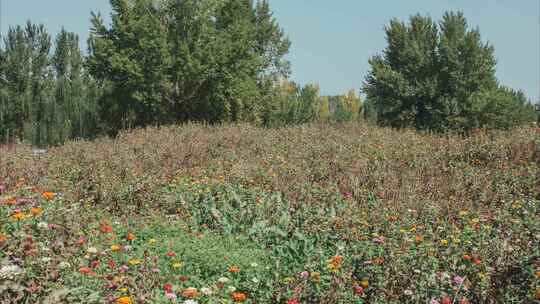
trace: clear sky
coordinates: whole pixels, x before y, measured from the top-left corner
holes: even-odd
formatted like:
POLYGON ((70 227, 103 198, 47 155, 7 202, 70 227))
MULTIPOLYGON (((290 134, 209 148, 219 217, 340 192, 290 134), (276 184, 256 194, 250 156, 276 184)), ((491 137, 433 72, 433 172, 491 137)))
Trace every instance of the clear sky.
MULTIPOLYGON (((293 79, 302 84, 316 82, 320 84, 323 94, 338 94, 350 89, 359 89, 368 70, 368 58, 380 52, 385 46, 383 28, 393 16, 405 20, 410 14, 421 13, 439 19, 445 10, 462 10, 473 27, 479 27, 484 39, 495 45, 498 62, 497 74, 502 83, 511 87, 524 90, 531 99, 538 100, 540 93, 540 0, 412 0, 408 1, 394 0, 363 1, 359 0, 270 0, 276 18, 293 42, 289 58, 292 63, 293 79)), ((58 32, 62 25, 68 30, 76 32, 85 40, 88 35, 90 10, 99 11, 107 17, 111 11, 107 0, 0 0, 2 9, 0 23, 4 33, 8 25, 22 24, 27 20, 44 23, 52 33, 58 32)))

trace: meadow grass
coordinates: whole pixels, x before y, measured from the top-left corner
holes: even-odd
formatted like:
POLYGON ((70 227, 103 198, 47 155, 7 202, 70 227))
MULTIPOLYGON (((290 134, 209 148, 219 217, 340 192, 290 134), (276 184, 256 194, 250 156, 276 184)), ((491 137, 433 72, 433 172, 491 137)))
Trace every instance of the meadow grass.
POLYGON ((19 146, 1 151, 0 170, 0 300, 9 303, 236 303, 529 303, 540 299, 540 246, 538 129, 522 128, 507 132, 478 131, 470 137, 433 135, 354 124, 335 125, 319 124, 271 129, 242 125, 186 125, 145 129, 121 134, 118 138, 71 142, 35 156, 29 147, 19 146))

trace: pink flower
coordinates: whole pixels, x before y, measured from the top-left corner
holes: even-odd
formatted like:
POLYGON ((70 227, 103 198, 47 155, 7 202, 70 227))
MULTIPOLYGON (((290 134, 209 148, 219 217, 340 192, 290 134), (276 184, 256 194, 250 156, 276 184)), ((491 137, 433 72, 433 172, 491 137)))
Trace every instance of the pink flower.
POLYGON ((364 293, 364 288, 361 286, 357 285, 356 284, 353 288, 355 294, 359 296, 362 296, 364 293))
POLYGON ((378 237, 373 239, 373 243, 374 242, 378 244, 384 244, 385 242, 385 238, 384 236, 380 236, 378 237))
POLYGON ((303 279, 308 279, 309 277, 309 272, 307 271, 302 271, 300 274, 300 278, 303 279))
POLYGON ((120 273, 123 273, 128 271, 129 269, 130 268, 126 265, 122 265, 119 269, 120 273))
POLYGON ((168 299, 173 300, 171 301, 177 300, 177 295, 174 293, 166 293, 165 295, 168 299))
POLYGON ((456 285, 462 285, 464 281, 464 278, 456 275, 456 276, 453 277, 453 283, 456 285))
POLYGON ((428 303, 433 304, 440 304, 440 302, 436 299, 430 299, 432 300, 428 303))

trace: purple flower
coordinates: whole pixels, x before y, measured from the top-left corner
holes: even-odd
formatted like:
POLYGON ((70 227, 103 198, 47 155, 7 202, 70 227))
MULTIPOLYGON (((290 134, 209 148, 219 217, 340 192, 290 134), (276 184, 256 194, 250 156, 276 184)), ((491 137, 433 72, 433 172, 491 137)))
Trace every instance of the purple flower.
POLYGON ((457 275, 453 277, 453 283, 456 285, 462 285, 464 281, 464 278, 460 276, 457 276, 457 275))

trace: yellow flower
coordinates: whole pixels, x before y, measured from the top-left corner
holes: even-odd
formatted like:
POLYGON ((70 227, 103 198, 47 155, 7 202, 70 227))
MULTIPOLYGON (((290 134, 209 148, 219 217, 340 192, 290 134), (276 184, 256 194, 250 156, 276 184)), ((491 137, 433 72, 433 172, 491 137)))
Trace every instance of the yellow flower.
POLYGON ((133 304, 133 300, 128 296, 124 296, 126 297, 121 297, 116 300, 116 304, 133 304))
POLYGON ((121 246, 117 245, 112 245, 111 247, 111 251, 116 252, 120 251, 121 250, 121 246))
POLYGON ((475 218, 471 220, 470 223, 473 224, 477 224, 481 221, 479 220, 481 219, 475 218))
POLYGON ((369 281, 366 279, 365 279, 361 281, 360 284, 363 288, 368 288, 369 286, 369 281))
POLYGON ((142 262, 138 259, 132 259, 128 261, 129 264, 133 266, 138 265, 142 262))
POLYGON ((172 267, 175 269, 181 268, 183 264, 181 263, 183 262, 174 262, 173 264, 172 262, 172 267))
POLYGON ((444 239, 440 241, 441 246, 447 246, 449 242, 447 241, 449 240, 444 239))
POLYGON ((468 215, 468 211, 464 210, 463 210, 459 212, 459 216, 462 217, 466 217, 464 216, 468 215))
POLYGON ((128 288, 122 287, 124 288, 121 288, 117 289, 121 292, 125 292, 124 293, 128 291, 128 288))
POLYGON ((457 238, 454 238, 453 241, 454 244, 460 244, 461 242, 461 240, 457 238))
POLYGON ((522 207, 521 203, 519 202, 515 202, 512 204, 512 208, 514 209, 518 209, 522 207))
POLYGON ((147 242, 151 245, 152 245, 156 244, 157 240, 155 239, 151 239, 147 242))

